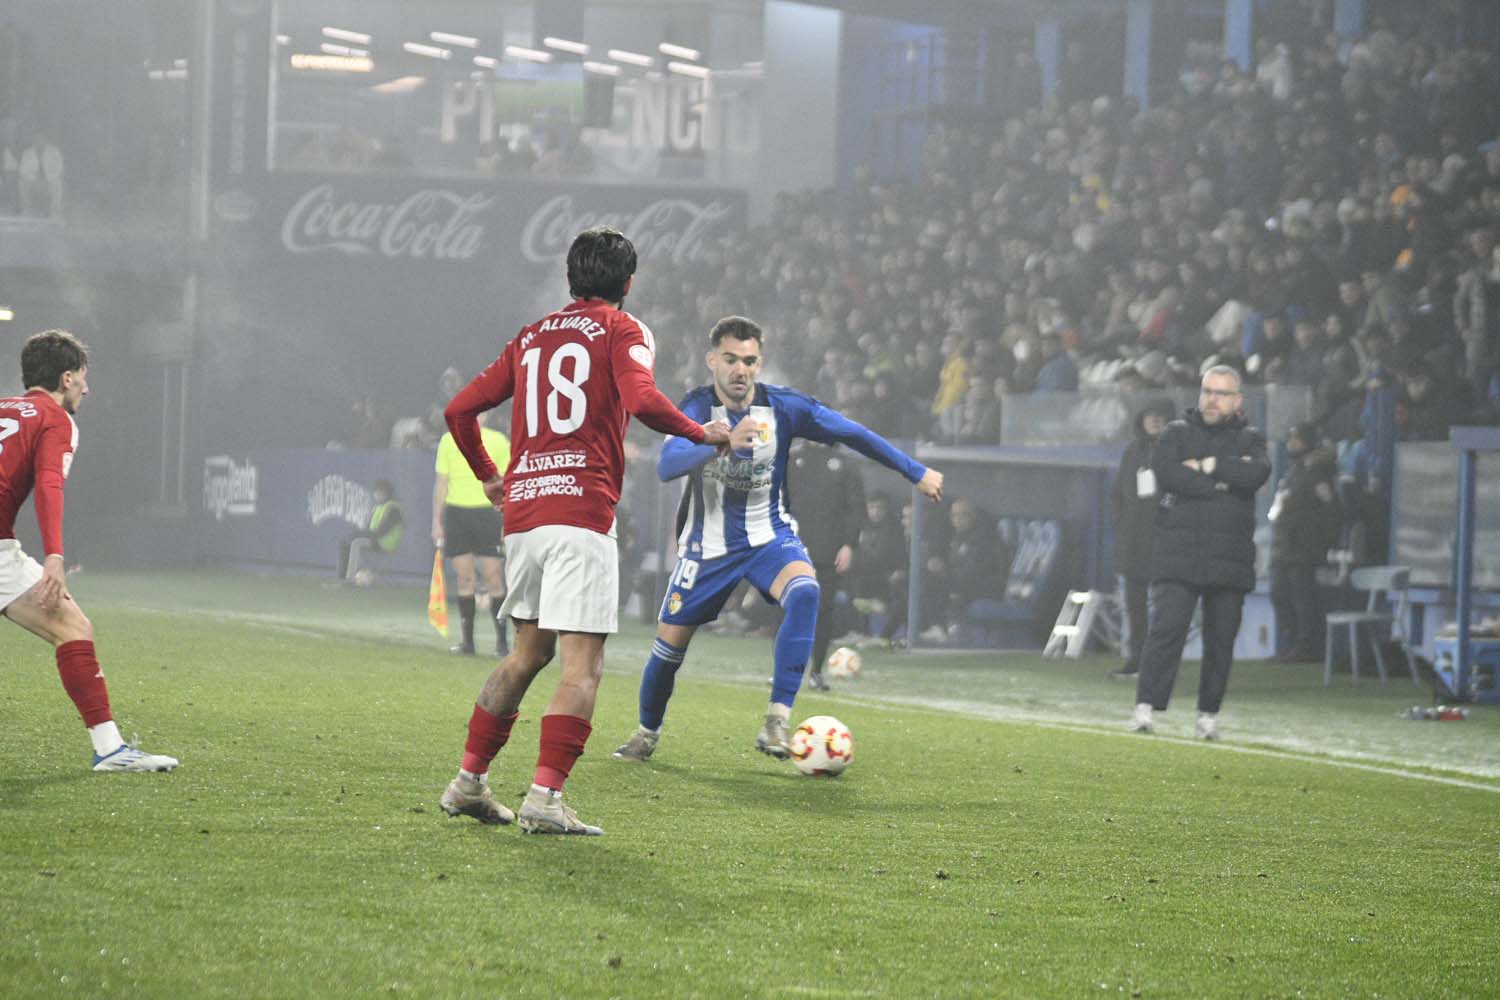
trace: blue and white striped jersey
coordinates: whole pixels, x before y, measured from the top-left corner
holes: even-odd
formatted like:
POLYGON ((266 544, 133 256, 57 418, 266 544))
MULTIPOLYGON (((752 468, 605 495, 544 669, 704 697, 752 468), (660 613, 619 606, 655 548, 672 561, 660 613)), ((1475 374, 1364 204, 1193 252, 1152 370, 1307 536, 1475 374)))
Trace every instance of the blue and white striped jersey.
POLYGON ((745 416, 753 416, 762 428, 751 450, 718 456, 712 446, 698 445, 675 436, 664 445, 657 471, 663 482, 685 474, 689 475, 679 513, 679 556, 706 560, 746 551, 796 533, 796 523, 788 510, 786 489, 789 447, 795 437, 831 444, 844 444, 917 483, 927 469, 903 453, 880 436, 807 395, 787 387, 757 383, 750 407, 744 412, 730 411, 720 403, 711 385, 693 389, 678 406, 684 414, 701 423, 722 418, 732 426, 745 416))

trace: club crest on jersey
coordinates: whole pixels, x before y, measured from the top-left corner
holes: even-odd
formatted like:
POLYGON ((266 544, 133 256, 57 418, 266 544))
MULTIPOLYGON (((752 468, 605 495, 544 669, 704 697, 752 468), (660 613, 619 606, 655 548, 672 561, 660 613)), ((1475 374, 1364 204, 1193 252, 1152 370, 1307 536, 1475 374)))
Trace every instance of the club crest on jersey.
POLYGON ((674 615, 680 612, 683 605, 683 600, 681 592, 672 592, 669 597, 667 607, 669 613, 674 615))
POLYGON ((764 421, 759 424, 757 431, 757 439, 760 444, 769 444, 772 438, 773 429, 770 423, 764 421))

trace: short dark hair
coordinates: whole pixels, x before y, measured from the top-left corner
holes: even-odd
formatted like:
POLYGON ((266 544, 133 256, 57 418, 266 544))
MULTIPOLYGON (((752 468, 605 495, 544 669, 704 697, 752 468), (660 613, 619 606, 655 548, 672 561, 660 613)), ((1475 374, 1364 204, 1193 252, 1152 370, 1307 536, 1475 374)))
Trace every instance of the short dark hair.
POLYGON ((59 390, 62 374, 86 368, 88 361, 88 349, 70 332, 58 329, 37 332, 28 339, 21 352, 22 381, 25 388, 40 388, 51 391, 59 390))
POLYGON ((718 346, 723 339, 727 338, 739 340, 753 340, 763 346, 763 335, 761 327, 750 319, 740 316, 729 316, 719 320, 710 331, 710 341, 712 346, 718 346))
POLYGON ((625 296, 625 284, 637 268, 637 253, 631 241, 620 231, 605 227, 594 227, 581 232, 571 244, 567 257, 567 274, 570 292, 576 299, 601 299, 608 302, 621 302, 625 296))

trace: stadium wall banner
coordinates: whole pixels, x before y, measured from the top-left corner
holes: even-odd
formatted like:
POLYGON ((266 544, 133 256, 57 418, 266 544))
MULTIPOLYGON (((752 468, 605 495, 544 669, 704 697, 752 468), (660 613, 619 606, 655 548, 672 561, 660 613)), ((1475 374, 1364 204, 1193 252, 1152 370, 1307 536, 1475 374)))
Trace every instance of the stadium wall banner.
POLYGON ((213 106, 211 141, 212 178, 222 211, 232 211, 231 206, 243 203, 245 188, 265 171, 268 130, 267 114, 271 47, 271 0, 218 0, 214 10, 215 19, 212 90, 213 106))
POLYGON ((390 480, 407 516, 407 529, 395 554, 376 557, 376 575, 397 573, 424 576, 431 567, 432 552, 429 534, 434 455, 421 451, 349 449, 260 449, 237 455, 205 456, 197 532, 203 557, 211 561, 257 563, 335 572, 341 538, 367 527, 373 505, 371 486, 376 479, 390 480))
POLYGON ((588 185, 509 178, 481 181, 406 175, 276 173, 264 176, 253 214, 258 219, 256 243, 300 267, 313 260, 326 267, 342 265, 364 271, 379 266, 465 268, 552 274, 579 230, 600 224, 620 229, 632 239, 643 262, 679 265, 699 259, 716 240, 745 226, 746 193, 726 188, 588 185))

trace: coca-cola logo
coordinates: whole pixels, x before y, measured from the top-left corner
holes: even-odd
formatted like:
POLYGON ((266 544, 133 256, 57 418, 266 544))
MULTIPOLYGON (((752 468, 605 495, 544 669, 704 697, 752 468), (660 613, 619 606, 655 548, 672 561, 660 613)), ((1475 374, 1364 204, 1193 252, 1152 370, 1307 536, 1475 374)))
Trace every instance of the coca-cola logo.
POLYGON ((442 261, 469 261, 486 246, 484 225, 478 217, 493 203, 493 197, 479 194, 465 195, 445 189, 422 189, 397 202, 340 200, 332 184, 320 184, 301 195, 287 213, 280 228, 283 247, 293 254, 326 253, 442 261))
POLYGON ((714 228, 731 214, 732 206, 727 202, 714 200, 703 203, 684 198, 666 198, 653 201, 639 210, 593 212, 576 209, 572 195, 558 195, 543 203, 525 224, 521 238, 521 250, 527 260, 538 264, 554 262, 565 255, 575 236, 584 229, 603 225, 618 229, 631 239, 640 259, 667 258, 676 263, 690 262, 703 254, 706 238, 714 228))

